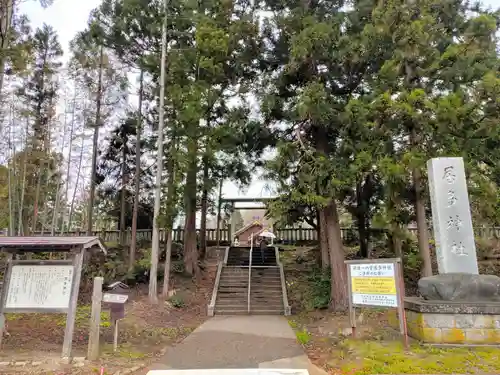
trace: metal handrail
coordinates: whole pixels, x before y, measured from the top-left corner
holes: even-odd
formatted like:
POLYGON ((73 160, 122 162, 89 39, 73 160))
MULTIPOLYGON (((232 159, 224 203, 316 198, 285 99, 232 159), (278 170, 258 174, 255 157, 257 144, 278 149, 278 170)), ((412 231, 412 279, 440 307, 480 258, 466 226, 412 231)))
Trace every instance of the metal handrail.
POLYGON ((227 265, 228 258, 229 252, 230 247, 226 247, 225 249, 224 262, 223 260, 224 265, 227 265))
POLYGON ((248 280, 248 304, 247 308, 248 314, 250 314, 251 304, 250 300, 251 290, 251 277, 252 263, 253 245, 250 249, 249 256, 249 261, 248 280))
POLYGON ((209 305, 208 306, 208 316, 214 316, 214 311, 217 297, 218 289, 220 282, 221 275, 223 267, 224 266, 222 261, 219 261, 218 266, 216 277, 215 281, 211 300, 209 305))
POLYGON ((283 265, 280 260, 279 253, 279 249, 276 245, 275 248, 275 253, 276 261, 279 267, 280 275, 282 290, 282 296, 284 308, 284 312, 285 316, 287 316, 291 315, 291 308, 288 302, 286 283, 286 278, 285 280, 283 265))

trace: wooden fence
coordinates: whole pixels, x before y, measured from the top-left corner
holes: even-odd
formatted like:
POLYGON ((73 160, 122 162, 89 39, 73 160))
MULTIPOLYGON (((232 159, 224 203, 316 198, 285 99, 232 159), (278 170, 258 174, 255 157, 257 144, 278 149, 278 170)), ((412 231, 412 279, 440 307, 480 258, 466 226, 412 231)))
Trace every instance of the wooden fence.
MULTIPOLYGON (((313 243, 318 241, 317 230, 310 228, 275 228, 274 233, 278 239, 274 242, 281 243, 313 243)), ((500 238, 500 227, 476 227, 474 230, 476 236, 484 238, 500 238)), ((105 230, 103 231, 94 231, 93 235, 98 236, 105 242, 119 242, 120 231, 116 230, 105 230)), ((150 242, 152 239, 152 229, 141 229, 137 231, 137 242, 150 242)), ((356 228, 350 227, 341 228, 341 235, 343 240, 355 239, 358 236, 356 228)), ((220 229, 220 239, 221 243, 226 244, 230 241, 230 232, 228 228, 220 229)), ((183 242, 184 229, 178 228, 173 230, 173 238, 174 242, 183 242)), ((207 229, 206 234, 207 242, 214 244, 216 240, 216 229, 207 229)), ((87 231, 72 231, 64 233, 64 235, 75 236, 85 236, 87 231)), ((371 229, 373 234, 384 234, 386 230, 380 229, 371 229)), ((129 229, 126 233, 126 243, 129 244, 131 239, 131 233, 129 229)), ((165 231, 160 229, 160 241, 165 241, 165 231)), ((417 232, 416 228, 407 228, 412 235, 416 236, 417 232)), ((196 229, 199 235, 200 230, 196 229)), ((41 235, 40 232, 35 235, 41 235)))

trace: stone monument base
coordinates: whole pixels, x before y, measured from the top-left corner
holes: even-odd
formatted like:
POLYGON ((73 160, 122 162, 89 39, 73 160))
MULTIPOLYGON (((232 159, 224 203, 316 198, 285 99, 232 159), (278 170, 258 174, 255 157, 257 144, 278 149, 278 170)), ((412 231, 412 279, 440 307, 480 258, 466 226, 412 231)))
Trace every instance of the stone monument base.
POLYGON ((446 344, 493 345, 500 344, 500 302, 457 302, 425 300, 417 297, 406 297, 404 303, 409 336, 426 343, 439 344, 446 344))

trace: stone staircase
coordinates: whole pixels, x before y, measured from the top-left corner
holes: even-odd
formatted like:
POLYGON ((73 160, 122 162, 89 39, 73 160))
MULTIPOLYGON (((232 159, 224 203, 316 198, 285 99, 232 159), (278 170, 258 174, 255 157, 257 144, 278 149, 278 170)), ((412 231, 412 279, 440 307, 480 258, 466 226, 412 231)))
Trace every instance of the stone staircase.
POLYGON ((243 266, 248 267, 249 265, 250 247, 231 247, 228 249, 227 266, 243 266))
POLYGON ((260 248, 255 248, 252 253, 252 266, 260 266, 277 267, 277 262, 274 247, 267 247, 264 251, 264 262, 262 261, 262 257, 260 248))
POLYGON ((275 248, 269 247, 265 250, 264 263, 261 255, 260 248, 254 248, 252 252, 252 266, 250 270, 250 248, 240 247, 227 248, 226 262, 220 262, 211 302, 208 308, 209 315, 241 315, 246 314, 277 315, 289 315, 290 309, 287 302, 286 290, 283 286, 285 282, 281 265, 276 256, 275 248))
POLYGON ((278 267, 274 267, 270 268, 260 268, 252 269, 251 280, 250 301, 251 299, 250 310, 251 314, 284 315, 284 310, 282 288, 280 276, 280 272, 278 267))
POLYGON ((215 307, 215 313, 219 315, 232 315, 247 314, 248 310, 248 268, 224 266, 220 278, 220 282, 218 287, 217 296, 215 307))

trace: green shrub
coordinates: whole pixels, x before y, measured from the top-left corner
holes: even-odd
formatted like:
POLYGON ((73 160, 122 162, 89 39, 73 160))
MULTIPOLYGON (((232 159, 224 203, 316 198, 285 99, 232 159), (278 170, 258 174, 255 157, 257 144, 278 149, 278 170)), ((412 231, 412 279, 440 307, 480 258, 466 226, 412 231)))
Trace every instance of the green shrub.
POLYGON ((173 307, 177 308, 181 308, 185 306, 185 304, 184 300, 181 296, 175 295, 168 299, 168 301, 173 307))
POLYGON ((296 331, 295 333, 297 338, 297 340, 301 345, 305 345, 309 343, 310 339, 310 336, 307 330, 304 327, 304 329, 296 331))
POLYGON ((323 270, 317 267, 315 267, 309 275, 308 278, 310 289, 309 297, 306 301, 306 307, 314 309, 323 309, 328 308, 330 301, 331 277, 330 270, 323 270))

